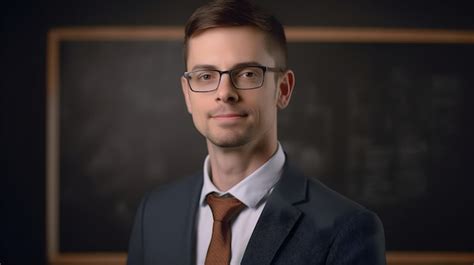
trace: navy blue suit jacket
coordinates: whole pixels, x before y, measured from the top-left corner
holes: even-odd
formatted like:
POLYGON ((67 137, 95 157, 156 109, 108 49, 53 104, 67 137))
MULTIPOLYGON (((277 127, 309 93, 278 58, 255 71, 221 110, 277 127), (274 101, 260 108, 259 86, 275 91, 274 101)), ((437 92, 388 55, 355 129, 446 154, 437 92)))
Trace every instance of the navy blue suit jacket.
MULTIPOLYGON (((286 264, 307 265, 311 264, 354 265, 377 265, 385 264, 385 247, 383 227, 378 217, 373 213, 333 191, 316 180, 308 178, 294 168, 285 163, 283 174, 269 198, 252 234, 241 263, 247 265, 286 264)), ((163 187, 146 195, 139 206, 129 244, 128 265, 183 265, 195 264, 195 249, 196 233, 195 222, 203 178, 202 173, 194 176, 182 179, 175 183, 163 187)))

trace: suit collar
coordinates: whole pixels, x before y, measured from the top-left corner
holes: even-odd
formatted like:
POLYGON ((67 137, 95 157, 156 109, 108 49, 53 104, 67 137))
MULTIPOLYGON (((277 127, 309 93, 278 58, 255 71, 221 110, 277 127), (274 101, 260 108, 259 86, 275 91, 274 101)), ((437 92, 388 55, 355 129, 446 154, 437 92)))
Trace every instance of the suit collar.
POLYGON ((294 205, 306 200, 307 180, 302 174, 292 167, 286 161, 283 174, 279 182, 270 196, 251 237, 242 260, 242 264, 257 264, 261 265, 270 264, 281 246, 301 216, 301 211, 294 205))
POLYGON ((307 178, 300 171, 293 167, 288 163, 288 159, 286 159, 281 180, 279 182, 275 188, 275 193, 282 197, 286 201, 291 204, 294 205, 301 202, 306 200, 307 194, 306 194, 308 182, 307 178))

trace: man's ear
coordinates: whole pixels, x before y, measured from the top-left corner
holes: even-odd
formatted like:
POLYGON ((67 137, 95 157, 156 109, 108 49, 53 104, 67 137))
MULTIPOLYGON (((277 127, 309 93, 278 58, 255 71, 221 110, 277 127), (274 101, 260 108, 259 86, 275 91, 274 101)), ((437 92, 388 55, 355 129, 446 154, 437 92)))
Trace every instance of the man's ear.
POLYGON ((185 101, 187 108, 189 114, 192 114, 192 109, 190 100, 189 95, 189 91, 190 91, 188 82, 186 78, 182 76, 181 78, 181 82, 182 90, 185 101))
POLYGON ((277 105, 279 109, 283 109, 287 107, 290 101, 291 97, 295 84, 295 76, 293 71, 291 70, 287 70, 279 79, 278 84, 277 105))

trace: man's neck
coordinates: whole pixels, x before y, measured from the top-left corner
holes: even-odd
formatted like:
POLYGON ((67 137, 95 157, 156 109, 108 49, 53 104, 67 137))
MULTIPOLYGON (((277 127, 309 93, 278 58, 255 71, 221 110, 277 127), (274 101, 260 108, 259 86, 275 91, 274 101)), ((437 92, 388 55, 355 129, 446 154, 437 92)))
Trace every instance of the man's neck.
POLYGON ((278 145, 276 140, 268 143, 252 144, 248 144, 244 146, 233 148, 222 148, 208 143, 209 156, 211 167, 211 178, 214 185, 221 191, 227 191, 268 161, 277 150, 278 145))

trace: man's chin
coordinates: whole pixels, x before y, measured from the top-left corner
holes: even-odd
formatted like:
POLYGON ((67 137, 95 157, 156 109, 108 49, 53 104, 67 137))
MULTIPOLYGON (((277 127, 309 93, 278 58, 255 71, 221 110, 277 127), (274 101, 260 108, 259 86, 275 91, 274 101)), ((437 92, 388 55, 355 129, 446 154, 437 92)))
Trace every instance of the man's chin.
POLYGON ((237 148, 241 147, 245 145, 249 142, 247 138, 243 137, 225 138, 225 139, 214 137, 208 137, 207 140, 209 142, 215 146, 228 149, 237 148))

